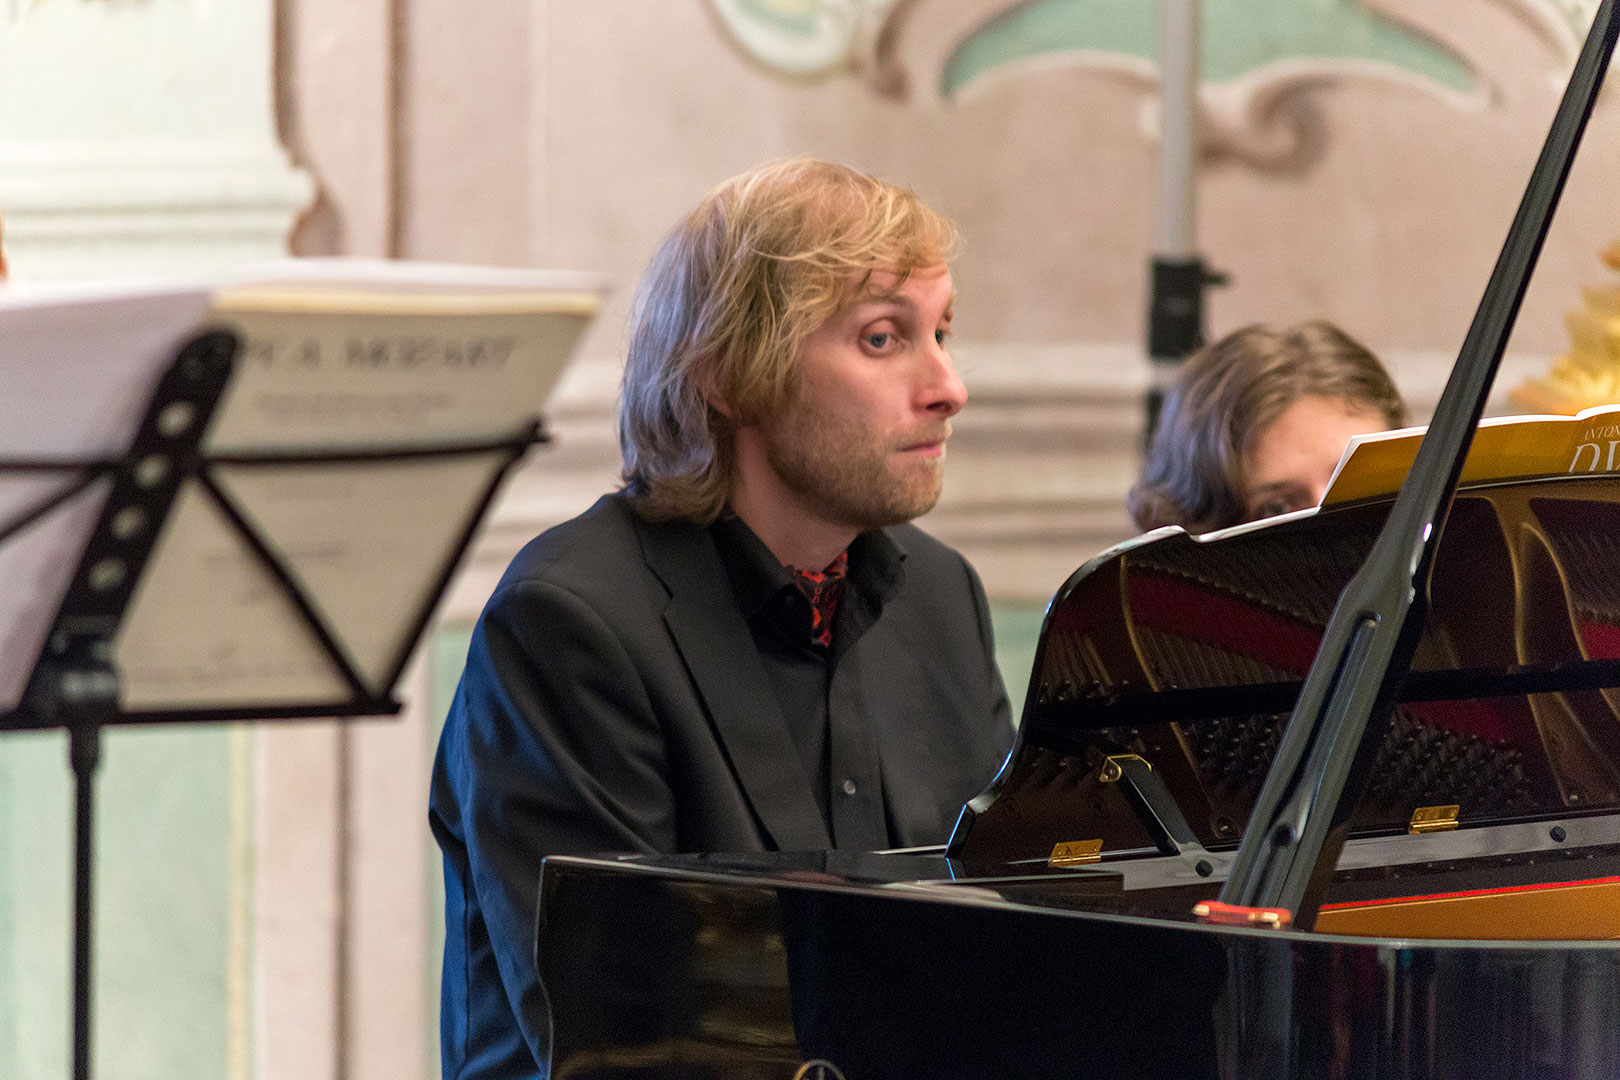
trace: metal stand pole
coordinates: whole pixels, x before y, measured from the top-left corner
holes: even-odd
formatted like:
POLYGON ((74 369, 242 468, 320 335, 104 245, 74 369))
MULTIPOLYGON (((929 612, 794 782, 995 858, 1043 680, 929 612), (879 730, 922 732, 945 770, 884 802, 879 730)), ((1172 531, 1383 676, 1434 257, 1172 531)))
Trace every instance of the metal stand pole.
POLYGON ((1150 262, 1150 296, 1148 318, 1148 350, 1153 375, 1146 403, 1145 443, 1151 443, 1166 390, 1173 380, 1181 362, 1204 344, 1203 294, 1206 286, 1224 280, 1210 272, 1196 250, 1196 171, 1199 148, 1197 97, 1200 80, 1201 0, 1162 0, 1160 65, 1162 101, 1158 207, 1154 253, 1150 262))
POLYGON ((80 718, 69 725, 69 756, 75 784, 75 826, 73 1014, 73 1080, 91 1080, 93 917, 94 782, 101 755, 100 722, 93 718, 80 718))
POLYGON ((1200 78, 1201 0, 1162 0, 1160 65, 1162 105, 1159 174, 1159 202, 1156 226, 1155 255, 1162 259, 1184 261, 1195 257, 1196 205, 1194 181, 1198 151, 1197 97, 1200 78))
POLYGON ((110 466, 98 466, 111 479, 98 522, 90 534, 17 711, 35 726, 65 728, 69 737, 69 761, 75 783, 73 991, 73 1080, 91 1080, 93 961, 94 785, 101 754, 101 728, 120 719, 118 675, 113 665, 113 642, 140 576, 183 483, 193 475, 206 427, 232 373, 238 344, 233 334, 210 330, 187 342, 158 383, 126 455, 110 466))

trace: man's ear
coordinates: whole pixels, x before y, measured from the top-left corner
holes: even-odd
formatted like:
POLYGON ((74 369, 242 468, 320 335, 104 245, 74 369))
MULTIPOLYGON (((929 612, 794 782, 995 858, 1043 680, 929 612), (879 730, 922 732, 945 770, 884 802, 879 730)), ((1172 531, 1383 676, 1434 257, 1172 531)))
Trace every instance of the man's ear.
POLYGON ((712 371, 707 371, 700 377, 699 384, 704 397, 709 407, 728 420, 733 418, 733 411, 728 403, 715 384, 712 371))

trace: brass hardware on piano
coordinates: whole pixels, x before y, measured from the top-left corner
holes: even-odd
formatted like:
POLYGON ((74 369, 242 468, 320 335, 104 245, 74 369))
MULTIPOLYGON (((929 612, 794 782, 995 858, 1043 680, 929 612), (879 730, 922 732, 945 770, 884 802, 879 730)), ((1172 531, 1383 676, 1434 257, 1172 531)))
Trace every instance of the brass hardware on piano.
POLYGON ((1413 812, 1408 829, 1410 834, 1420 834, 1446 831, 1457 829, 1460 807, 1455 804, 1447 805, 1420 807, 1413 812))
POLYGON ((1103 783, 1113 783, 1119 781, 1124 774, 1124 765, 1127 760, 1139 762, 1148 769, 1152 770, 1152 764, 1137 754, 1123 754, 1121 755, 1112 755, 1105 759, 1104 763, 1099 775, 1099 781, 1103 783))
POLYGON ((1103 843, 1101 839, 1061 842, 1054 846, 1047 861, 1049 867, 1056 868, 1088 864, 1100 862, 1103 843))

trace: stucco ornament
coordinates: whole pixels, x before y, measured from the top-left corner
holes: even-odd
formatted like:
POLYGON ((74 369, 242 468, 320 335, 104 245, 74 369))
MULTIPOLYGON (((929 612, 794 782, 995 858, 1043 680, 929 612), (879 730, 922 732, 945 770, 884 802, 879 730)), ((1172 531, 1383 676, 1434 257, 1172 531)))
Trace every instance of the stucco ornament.
POLYGON ((890 97, 903 92, 877 59, 881 41, 897 9, 906 5, 910 0, 708 0, 708 6, 729 40, 745 57, 776 75, 791 80, 814 80, 852 71, 866 76, 875 92, 890 97))
POLYGON ((1590 28, 1601 0, 1548 0, 1557 8, 1562 11, 1576 30, 1582 35, 1590 28))
MULTIPOLYGON (((1235 161, 1269 173, 1305 169, 1318 160, 1329 136, 1319 94, 1351 79, 1399 83, 1436 96, 1461 109, 1481 109, 1496 92, 1489 75, 1434 27, 1420 22, 1413 4, 1399 0, 1204 0, 1201 105, 1204 159, 1235 161)), ((977 90, 987 81, 1009 76, 1031 65, 1088 67, 1141 87, 1144 93, 1144 122, 1150 132, 1156 127, 1158 5, 1129 0, 1005 0, 980 6, 995 9, 959 41, 944 65, 942 92, 948 97, 977 90)), ((1509 13, 1541 46, 1554 65, 1572 63, 1596 0, 1479 0, 1509 13)))
MULTIPOLYGON (((1076 66, 1140 89, 1145 134, 1157 136, 1159 3, 1154 0, 708 0, 710 9, 740 52, 780 76, 798 80, 854 73, 879 95, 902 99, 918 88, 944 102, 986 91, 996 83, 1041 68, 1076 66)), ((1439 97, 1460 110, 1482 110, 1499 91, 1489 70, 1449 38, 1446 16, 1415 0, 1202 0, 1201 111, 1202 158, 1277 173, 1301 172, 1318 161, 1330 137, 1320 96, 1352 79, 1390 82, 1439 97)), ((1549 86, 1562 86, 1599 0, 1450 0, 1440 6, 1494 8, 1517 25, 1547 69, 1549 86)))

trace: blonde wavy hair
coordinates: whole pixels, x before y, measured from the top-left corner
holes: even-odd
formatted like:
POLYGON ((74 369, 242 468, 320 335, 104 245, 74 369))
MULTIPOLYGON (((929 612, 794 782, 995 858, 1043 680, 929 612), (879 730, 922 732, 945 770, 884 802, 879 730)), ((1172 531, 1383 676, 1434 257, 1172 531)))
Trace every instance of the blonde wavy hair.
POLYGON ((915 270, 945 263, 960 244, 955 226, 910 191, 841 165, 805 157, 768 164, 727 181, 711 192, 666 238, 641 280, 632 310, 628 354, 621 389, 618 427, 623 479, 639 513, 652 520, 682 518, 706 525, 724 508, 731 481, 734 426, 776 416, 797 389, 795 362, 805 338, 863 291, 874 269, 905 277, 915 270))

